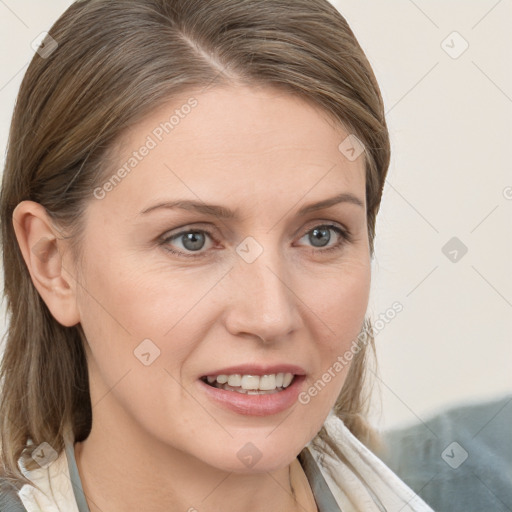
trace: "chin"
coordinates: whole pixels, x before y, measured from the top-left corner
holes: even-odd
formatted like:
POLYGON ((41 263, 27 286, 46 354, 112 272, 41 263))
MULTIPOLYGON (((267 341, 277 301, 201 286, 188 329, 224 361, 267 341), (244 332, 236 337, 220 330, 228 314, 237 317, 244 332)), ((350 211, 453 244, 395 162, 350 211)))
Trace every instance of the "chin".
POLYGON ((307 440, 292 438, 288 435, 268 434, 268 430, 255 434, 246 432, 227 442, 212 442, 209 446, 209 457, 204 451, 201 458, 210 465, 225 471, 237 473, 259 473, 277 471, 289 465, 297 456, 307 443, 307 440), (219 446, 218 451, 211 453, 211 446, 219 446))

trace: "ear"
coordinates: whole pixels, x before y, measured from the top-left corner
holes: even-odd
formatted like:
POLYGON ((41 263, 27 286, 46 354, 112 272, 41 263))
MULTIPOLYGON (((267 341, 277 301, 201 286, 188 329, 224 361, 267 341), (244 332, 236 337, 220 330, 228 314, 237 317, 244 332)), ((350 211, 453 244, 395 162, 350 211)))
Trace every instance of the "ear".
POLYGON ((69 327, 77 324, 80 320, 76 299, 76 282, 72 275, 73 269, 64 268, 63 261, 63 253, 65 246, 61 235, 54 226, 44 207, 40 204, 32 201, 23 201, 16 206, 13 215, 13 224, 18 243, 34 285, 55 319, 61 324, 69 327))

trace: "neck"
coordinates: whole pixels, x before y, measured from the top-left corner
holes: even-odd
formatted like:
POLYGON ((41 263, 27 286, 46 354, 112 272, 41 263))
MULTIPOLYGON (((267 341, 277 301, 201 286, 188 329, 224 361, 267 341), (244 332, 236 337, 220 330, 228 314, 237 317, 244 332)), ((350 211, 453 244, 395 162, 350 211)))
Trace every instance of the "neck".
MULTIPOLYGON (((309 512, 317 510, 310 486, 298 460, 294 459, 291 464, 276 471, 244 474, 223 471, 175 448, 164 445, 136 427, 123 421, 109 421, 109 417, 102 417, 99 410, 94 419, 91 432, 86 440, 75 444, 75 456, 84 492, 91 512, 125 512, 147 510, 158 512, 173 510, 192 512, 211 512, 221 510, 225 512, 246 511, 289 512, 294 511, 309 512)), ((111 410, 109 406, 102 410, 111 410)))

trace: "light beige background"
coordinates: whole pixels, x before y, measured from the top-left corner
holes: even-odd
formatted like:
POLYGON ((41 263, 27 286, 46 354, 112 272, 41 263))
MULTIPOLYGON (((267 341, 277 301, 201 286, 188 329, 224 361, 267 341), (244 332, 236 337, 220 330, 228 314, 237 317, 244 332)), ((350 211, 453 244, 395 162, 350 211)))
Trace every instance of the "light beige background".
MULTIPOLYGON (((383 428, 426 419, 436 411, 458 403, 489 399, 512 392, 512 160, 509 153, 512 145, 512 0, 453 1, 397 0, 383 2, 364 0, 333 0, 352 28, 372 64, 383 93, 392 141, 393 156, 385 188, 377 232, 370 312, 376 319, 388 313, 393 303, 399 302, 404 309, 378 331, 379 392, 374 395, 374 420, 383 428), (454 236, 468 248, 465 255, 446 252, 441 250, 454 236)), ((0 123, 1 169, 3 165, 11 113, 23 74, 33 54, 30 42, 49 27, 72 2, 63 0, 0 0, 0 123)))

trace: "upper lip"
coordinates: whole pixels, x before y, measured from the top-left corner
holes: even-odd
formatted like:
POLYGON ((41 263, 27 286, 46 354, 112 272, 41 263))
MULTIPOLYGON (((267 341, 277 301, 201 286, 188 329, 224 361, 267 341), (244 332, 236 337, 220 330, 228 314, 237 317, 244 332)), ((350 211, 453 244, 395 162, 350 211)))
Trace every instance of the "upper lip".
POLYGON ((201 376, 204 377, 208 376, 229 375, 239 374, 242 375, 258 375, 258 376, 282 373, 290 373, 296 375, 305 375, 306 373, 304 369, 298 365, 288 364, 262 365, 254 364, 241 364, 243 365, 232 366, 220 369, 210 371, 201 376))

